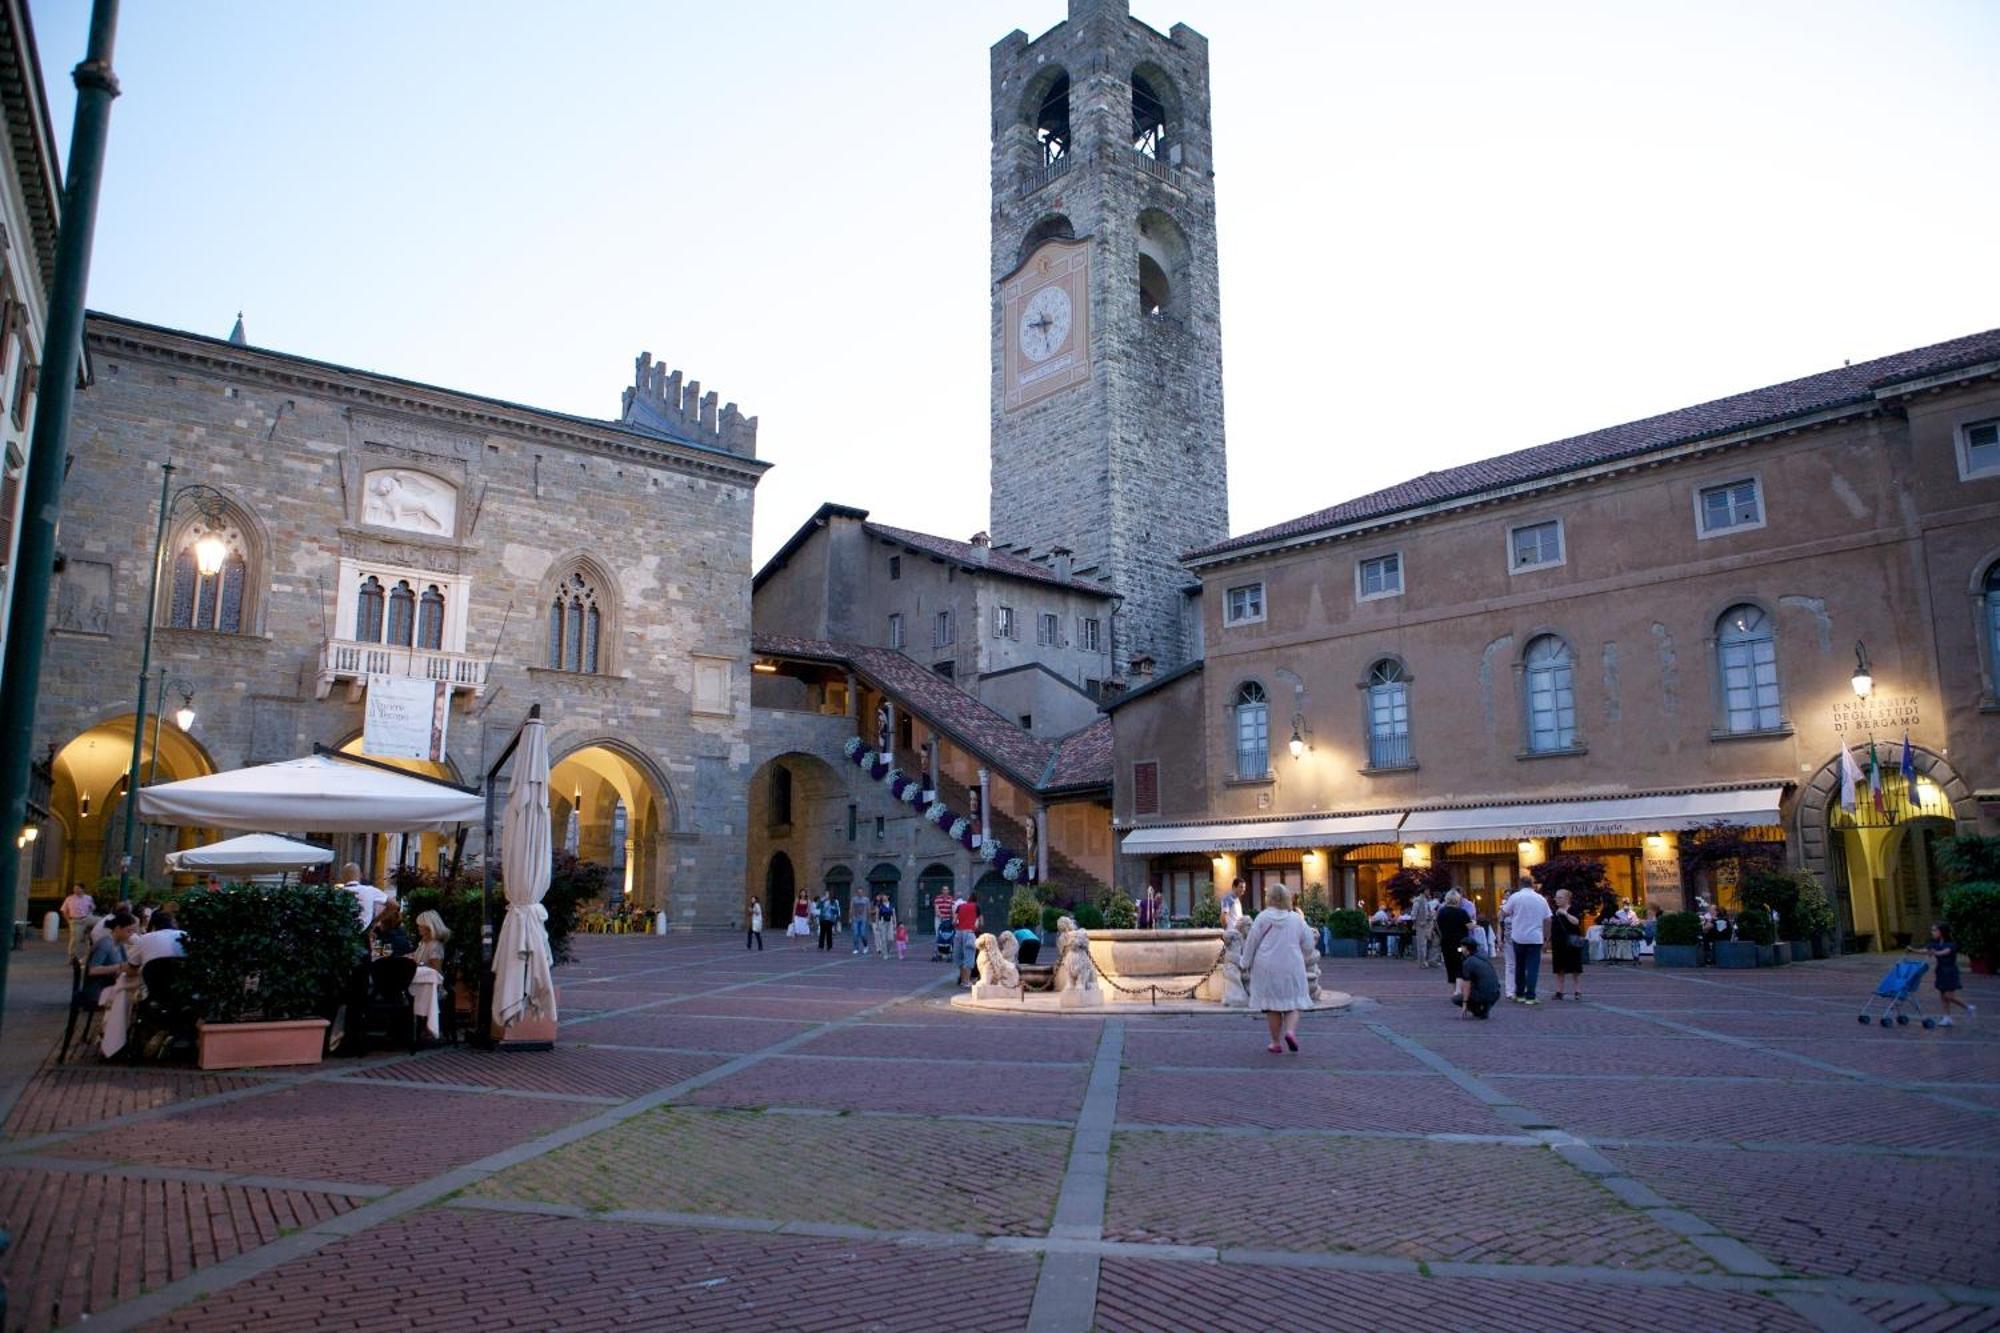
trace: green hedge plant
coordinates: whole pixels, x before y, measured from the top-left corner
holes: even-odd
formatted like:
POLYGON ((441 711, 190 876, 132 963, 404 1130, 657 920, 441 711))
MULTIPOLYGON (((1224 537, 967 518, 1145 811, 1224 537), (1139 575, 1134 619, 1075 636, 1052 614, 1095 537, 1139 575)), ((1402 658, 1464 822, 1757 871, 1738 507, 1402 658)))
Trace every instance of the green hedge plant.
POLYGON ((1758 945, 1774 944, 1776 932, 1770 917, 1765 910, 1745 910, 1736 917, 1736 938, 1758 945))
POLYGON ((1332 910, 1324 885, 1314 883, 1306 886, 1301 895, 1299 907, 1306 921, 1316 931, 1325 926, 1332 910))
POLYGON ((1110 929, 1134 929, 1137 925, 1136 905, 1133 899, 1122 891, 1114 891, 1106 900, 1103 910, 1104 925, 1110 929))
POLYGON ((1007 928, 1012 929, 1025 927, 1034 928, 1042 923, 1044 907, 1033 889, 1028 886, 1016 886, 1010 901, 1007 919, 1007 928))
POLYGON ((1220 927, 1222 923, 1220 903, 1213 889, 1197 891, 1189 918, 1191 927, 1212 929, 1220 927))
POLYGON ((1655 944, 1674 947, 1699 945, 1701 941, 1701 924, 1699 916, 1691 911, 1664 913, 1658 920, 1655 944))
POLYGON ((1961 884, 1948 890, 1943 897, 1943 917, 1961 956, 1969 960, 1976 959, 1988 964, 2000 961, 2000 883, 1973 882, 1961 884))
POLYGON ((1326 920, 1333 938, 1359 940, 1368 938, 1368 918, 1361 910, 1350 908, 1343 908, 1330 911, 1326 920))
POLYGON ((236 884, 217 891, 187 895, 177 920, 185 933, 187 986, 203 1017, 210 1022, 271 1021, 333 1016, 354 969, 366 953, 354 896, 331 886, 236 884))

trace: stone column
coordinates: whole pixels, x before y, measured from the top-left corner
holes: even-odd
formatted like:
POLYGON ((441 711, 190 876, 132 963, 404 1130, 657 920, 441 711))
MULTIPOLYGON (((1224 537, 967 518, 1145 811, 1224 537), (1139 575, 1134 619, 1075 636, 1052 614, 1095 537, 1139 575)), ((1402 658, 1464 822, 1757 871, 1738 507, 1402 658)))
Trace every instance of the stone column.
POLYGON ((1046 805, 1036 804, 1033 810, 1032 819, 1035 842, 1034 855, 1034 865, 1037 882, 1046 882, 1049 875, 1049 842, 1047 822, 1048 811, 1046 805))
POLYGON ((989 771, 983 766, 978 769, 979 817, 982 840, 989 840, 991 836, 991 814, 989 776, 989 771))

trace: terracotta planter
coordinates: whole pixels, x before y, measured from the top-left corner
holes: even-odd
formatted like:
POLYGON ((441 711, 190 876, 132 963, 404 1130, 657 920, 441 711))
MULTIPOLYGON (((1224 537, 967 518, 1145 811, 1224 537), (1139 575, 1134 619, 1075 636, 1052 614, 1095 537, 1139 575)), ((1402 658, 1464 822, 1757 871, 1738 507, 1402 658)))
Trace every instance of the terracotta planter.
POLYGON ((318 1018, 301 1020, 213 1024, 198 1022, 198 1067, 204 1070, 317 1064, 322 1059, 328 1020, 318 1018))
MULTIPOLYGON (((534 1015, 503 1027, 495 1017, 493 1027, 494 1035, 503 1044, 542 1047, 553 1045, 557 1035, 558 1019, 534 1015)), ((555 989, 557 1012, 560 1012, 560 987, 555 989)))
POLYGON ((1975 974, 1984 975, 1995 975, 1996 969, 2000 967, 2000 958, 1992 955, 1971 957, 1970 962, 1970 968, 1975 974))

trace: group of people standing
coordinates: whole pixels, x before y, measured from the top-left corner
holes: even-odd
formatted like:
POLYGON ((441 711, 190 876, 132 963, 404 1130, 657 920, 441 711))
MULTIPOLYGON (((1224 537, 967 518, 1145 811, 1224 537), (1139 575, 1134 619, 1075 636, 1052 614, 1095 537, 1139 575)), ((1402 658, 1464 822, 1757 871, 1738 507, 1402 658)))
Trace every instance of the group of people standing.
MULTIPOLYGON (((899 961, 907 956, 908 929, 899 918, 892 896, 885 892, 871 896, 857 892, 845 907, 831 891, 823 890, 815 900, 801 893, 795 899, 791 921, 785 933, 789 939, 816 938, 819 950, 832 951, 843 924, 851 931, 853 955, 872 953, 886 960, 892 951, 899 961)), ((762 903, 751 898, 745 908, 746 949, 763 950, 765 921, 762 903)))

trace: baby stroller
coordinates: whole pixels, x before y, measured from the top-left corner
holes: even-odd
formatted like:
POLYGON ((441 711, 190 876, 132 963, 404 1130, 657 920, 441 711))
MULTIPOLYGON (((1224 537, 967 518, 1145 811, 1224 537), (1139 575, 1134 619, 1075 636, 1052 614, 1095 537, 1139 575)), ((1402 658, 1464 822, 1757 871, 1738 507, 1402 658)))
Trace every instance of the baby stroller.
POLYGON ((1920 959, 1896 962, 1879 983, 1873 995, 1866 1001, 1859 1015, 1859 1022, 1865 1026, 1873 1020, 1883 1027, 1908 1025, 1913 1014, 1919 1019, 1923 1028, 1932 1029, 1936 1020, 1922 1015, 1920 1002, 1915 998, 1916 990, 1929 969, 1929 963, 1920 959), (1877 999, 1884 1001, 1879 1013, 1872 1013, 1877 999), (1903 1013, 1906 1006, 1912 1013, 1903 1013))

